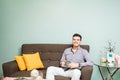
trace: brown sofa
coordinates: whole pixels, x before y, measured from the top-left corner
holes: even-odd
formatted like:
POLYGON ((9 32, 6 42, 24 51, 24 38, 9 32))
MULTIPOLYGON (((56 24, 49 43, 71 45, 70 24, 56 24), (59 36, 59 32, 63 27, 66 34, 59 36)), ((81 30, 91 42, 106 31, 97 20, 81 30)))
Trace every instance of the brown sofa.
MULTIPOLYGON (((71 44, 23 44, 21 49, 21 53, 30 53, 32 54, 34 52, 40 52, 41 58, 45 67, 44 69, 38 69, 43 72, 44 76, 45 79, 46 74, 46 70, 48 66, 59 66, 59 62, 63 52, 65 49, 72 46, 71 44)), ((2 64, 3 71, 3 75, 5 76, 14 77, 29 76, 30 76, 30 71, 20 71, 17 64, 15 60, 13 61, 7 62, 2 64)), ((82 72, 81 79, 79 80, 91 80, 92 70, 93 72, 93 67, 91 66, 87 66, 85 68, 84 66, 81 70, 82 72)), ((70 80, 70 78, 63 77, 59 76, 54 77, 57 79, 55 80, 70 80)), ((81 47, 85 49, 89 52, 89 45, 81 45, 81 47)))

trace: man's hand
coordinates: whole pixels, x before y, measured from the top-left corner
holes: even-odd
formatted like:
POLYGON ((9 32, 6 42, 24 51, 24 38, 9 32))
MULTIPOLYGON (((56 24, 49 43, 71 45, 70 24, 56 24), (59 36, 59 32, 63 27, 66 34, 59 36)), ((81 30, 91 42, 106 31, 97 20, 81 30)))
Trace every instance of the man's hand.
POLYGON ((79 67, 79 63, 69 63, 68 66, 70 68, 74 68, 79 67))
POLYGON ((60 63, 61 65, 61 67, 65 67, 66 62, 64 61, 60 63))

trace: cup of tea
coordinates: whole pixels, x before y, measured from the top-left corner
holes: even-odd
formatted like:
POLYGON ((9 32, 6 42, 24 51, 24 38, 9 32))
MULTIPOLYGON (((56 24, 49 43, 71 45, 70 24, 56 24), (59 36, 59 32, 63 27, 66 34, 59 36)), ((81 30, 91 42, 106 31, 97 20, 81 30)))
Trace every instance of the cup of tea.
POLYGON ((106 57, 101 57, 100 60, 101 63, 106 63, 107 61, 106 57))

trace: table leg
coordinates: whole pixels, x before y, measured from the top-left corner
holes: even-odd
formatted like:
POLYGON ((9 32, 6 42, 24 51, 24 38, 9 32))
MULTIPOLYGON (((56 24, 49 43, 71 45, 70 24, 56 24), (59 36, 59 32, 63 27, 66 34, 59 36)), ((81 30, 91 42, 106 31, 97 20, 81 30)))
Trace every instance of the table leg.
MULTIPOLYGON (((99 65, 98 67, 99 71, 103 80, 105 80, 101 70, 99 65)), ((107 79, 106 78, 106 80, 107 80, 107 79)))
POLYGON ((107 68, 107 69, 109 73, 111 79, 109 80, 113 80, 113 77, 115 73, 120 69, 118 68, 114 69, 111 73, 108 67, 107 68))
POLYGON ((111 76, 113 76, 120 68, 117 68, 113 70, 111 76))
POLYGON ((107 68, 109 74, 108 75, 110 76, 110 80, 113 80, 113 76, 112 78, 111 73, 108 67, 107 68))

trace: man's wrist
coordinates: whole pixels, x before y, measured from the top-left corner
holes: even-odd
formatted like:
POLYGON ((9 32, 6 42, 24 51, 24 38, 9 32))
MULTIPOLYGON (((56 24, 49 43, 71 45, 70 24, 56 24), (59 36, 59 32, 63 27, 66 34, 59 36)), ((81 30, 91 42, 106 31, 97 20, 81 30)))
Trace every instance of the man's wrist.
POLYGON ((78 67, 81 67, 80 62, 78 67))

